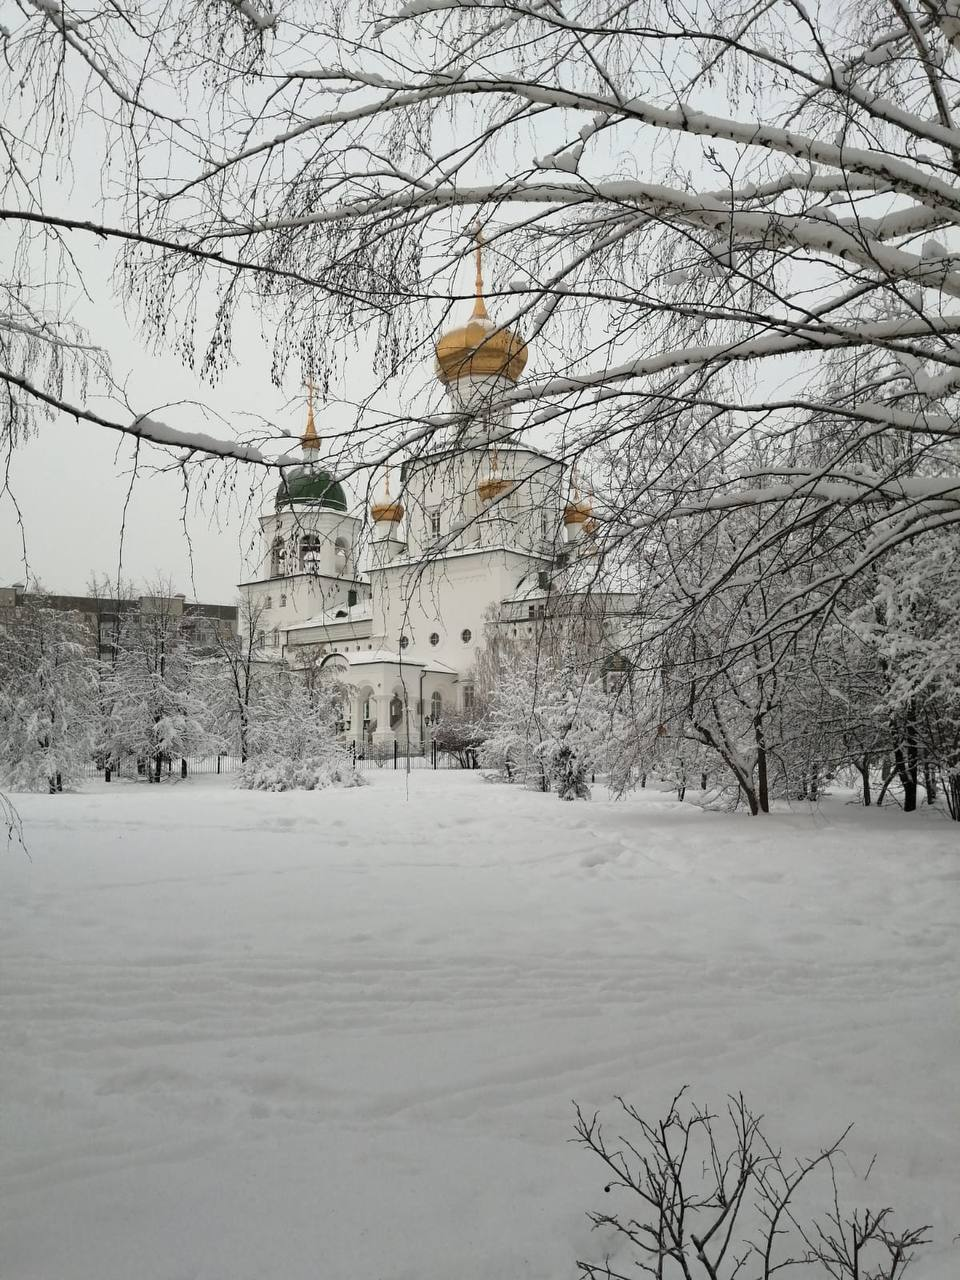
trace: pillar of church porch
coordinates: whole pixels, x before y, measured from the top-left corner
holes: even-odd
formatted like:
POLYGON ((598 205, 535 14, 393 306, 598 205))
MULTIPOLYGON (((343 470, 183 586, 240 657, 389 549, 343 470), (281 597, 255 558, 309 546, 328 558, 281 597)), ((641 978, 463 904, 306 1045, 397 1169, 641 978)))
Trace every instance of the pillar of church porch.
POLYGON ((379 694, 375 698, 377 727, 373 735, 374 744, 388 744, 392 746, 395 736, 390 727, 390 706, 393 694, 388 692, 379 694))
POLYGON ((351 725, 350 736, 358 747, 362 746, 364 739, 363 713, 366 695, 356 694, 351 698, 350 705, 351 725))

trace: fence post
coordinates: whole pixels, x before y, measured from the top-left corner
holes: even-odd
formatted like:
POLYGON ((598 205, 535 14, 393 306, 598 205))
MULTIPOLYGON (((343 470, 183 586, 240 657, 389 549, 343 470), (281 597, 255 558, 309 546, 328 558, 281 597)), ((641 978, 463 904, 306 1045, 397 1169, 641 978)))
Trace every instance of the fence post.
POLYGON ((396 772, 398 765, 399 745, 396 737, 393 744, 394 760, 394 769, 396 772))
POLYGON ((104 767, 104 781, 108 784, 111 780, 111 767, 109 761, 104 767))
POLYGON ((187 761, 185 757, 181 757, 181 767, 180 774, 182 779, 185 779, 187 776, 187 761))
POLYGON ((354 739, 351 744, 352 750, 352 764, 354 768, 356 767, 357 755, 356 740, 354 739))

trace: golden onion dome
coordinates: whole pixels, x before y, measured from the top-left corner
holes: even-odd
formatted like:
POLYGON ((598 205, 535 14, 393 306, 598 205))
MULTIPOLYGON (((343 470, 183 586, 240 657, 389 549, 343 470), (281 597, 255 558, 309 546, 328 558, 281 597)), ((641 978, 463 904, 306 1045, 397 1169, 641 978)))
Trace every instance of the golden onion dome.
POLYGON ((489 503, 509 492, 513 486, 513 482, 501 476, 492 475, 478 482, 477 491, 480 500, 484 503, 489 503))
POLYGON ((487 504, 509 492, 513 487, 513 481, 499 473, 498 455, 496 449, 491 452, 490 461, 490 472, 484 479, 480 480, 477 486, 477 494, 482 503, 487 504))
POLYGON ((374 502, 370 509, 371 518, 377 523, 381 522, 398 523, 403 519, 404 509, 399 500, 391 500, 387 498, 381 502, 374 502))
POLYGON ((509 329, 497 327, 488 315, 484 299, 481 254, 481 239, 477 235, 475 296, 473 311, 467 323, 452 330, 440 337, 435 346, 437 376, 442 383, 449 383, 468 376, 500 376, 516 383, 527 361, 527 348, 521 337, 509 329))
POLYGON ((592 506, 590 502, 582 499, 576 499, 570 501, 565 507, 563 515, 563 521, 565 525, 585 525, 592 521, 592 506))
POLYGON ((376 523, 385 522, 395 524, 402 520, 404 513, 402 502, 398 499, 392 499, 390 495, 390 470, 387 466, 384 487, 384 495, 382 499, 376 499, 371 503, 370 512, 372 520, 376 523))

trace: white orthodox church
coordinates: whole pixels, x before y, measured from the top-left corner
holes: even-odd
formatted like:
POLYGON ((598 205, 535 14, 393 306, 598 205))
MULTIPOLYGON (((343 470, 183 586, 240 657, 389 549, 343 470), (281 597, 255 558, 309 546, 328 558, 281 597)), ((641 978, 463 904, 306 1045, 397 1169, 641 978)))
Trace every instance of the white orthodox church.
POLYGON ((386 476, 383 493, 365 510, 351 510, 344 488, 322 461, 311 399, 302 445, 304 464, 287 472, 272 509, 261 516, 262 560, 257 578, 240 584, 264 655, 298 669, 331 665, 351 691, 343 732, 357 741, 390 744, 396 739, 422 748, 446 709, 470 710, 474 695, 472 677, 475 655, 490 621, 514 637, 533 636, 562 598, 575 608, 577 596, 596 592, 598 563, 592 509, 560 462, 534 447, 512 442, 508 414, 492 415, 487 407, 515 384, 527 361, 527 347, 517 334, 490 321, 485 304, 478 246, 475 307, 467 323, 444 334, 436 344, 436 372, 455 410, 469 414, 453 448, 441 443, 404 461, 395 495, 386 476))

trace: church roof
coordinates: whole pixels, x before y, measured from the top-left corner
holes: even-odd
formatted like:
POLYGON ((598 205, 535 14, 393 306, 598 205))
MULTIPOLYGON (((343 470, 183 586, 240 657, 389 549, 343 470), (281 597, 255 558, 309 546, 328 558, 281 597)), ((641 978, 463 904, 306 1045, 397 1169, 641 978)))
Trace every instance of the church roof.
POLYGON ((296 504, 307 504, 344 513, 348 510, 346 496, 341 485, 330 472, 310 465, 291 468, 286 471, 276 494, 275 509, 296 504))
POLYGON ((372 619, 373 604, 371 600, 364 600, 355 605, 340 609, 326 611, 312 617, 289 625, 286 630, 297 630, 368 621, 372 619))
POLYGON ((549 571, 549 586, 544 585, 542 571, 529 573, 518 583, 517 590, 503 602, 508 603, 545 598, 548 594, 557 598, 590 594, 600 596, 621 596, 635 594, 639 589, 639 576, 626 566, 614 562, 609 564, 604 557, 592 555, 580 555, 549 571))

